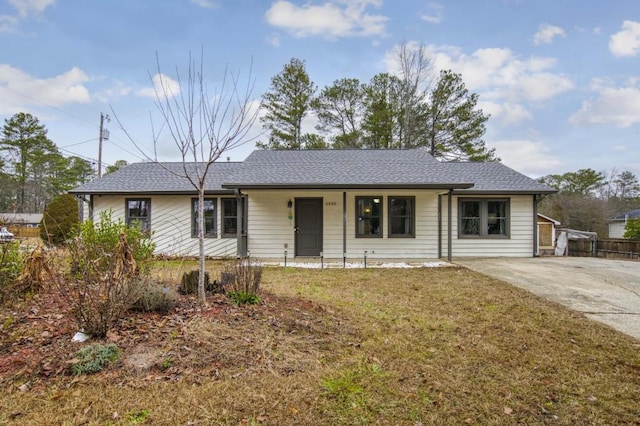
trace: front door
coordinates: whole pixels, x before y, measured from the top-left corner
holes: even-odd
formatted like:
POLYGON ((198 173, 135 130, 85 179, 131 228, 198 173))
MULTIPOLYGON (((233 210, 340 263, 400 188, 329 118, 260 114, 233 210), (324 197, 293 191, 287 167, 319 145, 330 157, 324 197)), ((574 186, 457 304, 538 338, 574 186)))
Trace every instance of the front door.
POLYGON ((296 256, 319 256, 322 251, 323 229, 323 212, 322 208, 323 198, 295 198, 295 252, 296 256))

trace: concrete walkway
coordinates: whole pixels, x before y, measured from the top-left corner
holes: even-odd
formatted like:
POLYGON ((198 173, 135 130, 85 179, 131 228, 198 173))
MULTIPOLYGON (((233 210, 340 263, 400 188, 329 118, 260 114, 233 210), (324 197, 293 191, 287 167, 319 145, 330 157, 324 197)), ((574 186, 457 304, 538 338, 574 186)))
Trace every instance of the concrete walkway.
POLYGON ((562 257, 543 257, 539 258, 498 258, 456 259, 454 263, 525 289, 537 295, 559 303, 584 314, 589 318, 599 321, 640 340, 640 262, 594 258, 562 257))

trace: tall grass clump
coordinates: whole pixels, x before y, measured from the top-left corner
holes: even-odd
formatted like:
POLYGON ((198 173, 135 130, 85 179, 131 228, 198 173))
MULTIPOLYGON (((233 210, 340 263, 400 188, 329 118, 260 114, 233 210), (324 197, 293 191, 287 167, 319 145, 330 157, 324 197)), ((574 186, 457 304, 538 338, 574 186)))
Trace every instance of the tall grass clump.
POLYGON ((227 292, 228 297, 236 304, 256 304, 261 301, 258 295, 264 268, 261 262, 248 257, 237 259, 235 263, 226 265, 223 271, 226 276, 230 277, 228 285, 229 289, 227 292))

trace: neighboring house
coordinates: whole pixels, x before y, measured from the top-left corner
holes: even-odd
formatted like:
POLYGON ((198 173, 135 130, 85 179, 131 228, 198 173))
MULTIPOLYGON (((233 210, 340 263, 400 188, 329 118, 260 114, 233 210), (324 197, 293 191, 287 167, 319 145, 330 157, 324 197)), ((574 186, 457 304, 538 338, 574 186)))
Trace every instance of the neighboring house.
POLYGON ((635 219, 640 218, 640 210, 633 210, 627 212, 618 214, 613 217, 609 220, 608 227, 609 238, 624 238, 625 230, 626 225, 629 219, 635 219))
MULTIPOLYGON (((508 256, 529 257, 538 254, 537 219, 536 208, 539 197, 554 190, 499 163, 440 162, 421 149, 413 150, 255 150, 243 163, 215 162, 208 175, 205 214, 206 254, 212 257, 247 255, 267 259, 322 256, 327 259, 362 258, 366 252, 369 258, 410 260, 475 256, 508 256)), ((184 178, 176 177, 183 169, 182 163, 137 163, 69 191, 90 203, 90 216, 97 218, 98 212, 111 209, 114 217, 129 223, 138 222, 152 233, 157 253, 176 255, 196 255, 198 251, 196 234, 197 192, 184 178)))
POLYGON ((538 254, 553 254, 556 241, 556 227, 562 224, 558 221, 540 213, 537 213, 538 250, 538 254))
POLYGON ((38 227, 43 215, 35 213, 0 213, 0 222, 9 225, 19 227, 38 227))

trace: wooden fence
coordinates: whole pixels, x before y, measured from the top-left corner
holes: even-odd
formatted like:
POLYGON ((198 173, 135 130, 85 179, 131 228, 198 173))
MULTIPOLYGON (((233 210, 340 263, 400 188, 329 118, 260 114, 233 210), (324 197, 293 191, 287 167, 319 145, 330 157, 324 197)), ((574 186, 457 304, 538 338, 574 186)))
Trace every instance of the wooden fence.
POLYGON ((635 240, 617 239, 604 239, 596 241, 586 240, 569 241, 569 246, 568 255, 579 257, 592 257, 594 256, 606 258, 625 259, 632 259, 636 260, 640 259, 640 241, 635 240))
POLYGON ((40 234, 39 235, 40 230, 38 227, 34 227, 12 226, 7 226, 8 230, 13 233, 16 238, 39 238, 40 234))

